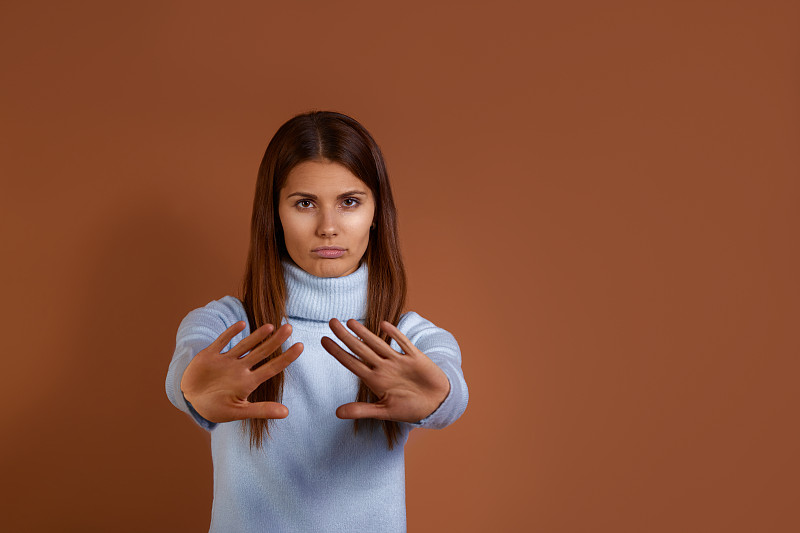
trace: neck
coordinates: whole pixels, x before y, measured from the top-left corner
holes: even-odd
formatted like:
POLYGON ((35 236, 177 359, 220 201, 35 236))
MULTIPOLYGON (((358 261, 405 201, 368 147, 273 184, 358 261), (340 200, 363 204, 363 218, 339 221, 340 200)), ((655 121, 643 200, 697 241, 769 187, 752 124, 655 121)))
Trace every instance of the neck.
POLYGON ((367 308, 368 271, 366 262, 362 263, 357 270, 343 277, 322 278, 308 273, 289 260, 283 259, 282 264, 287 291, 286 313, 287 317, 327 322, 334 317, 344 323, 347 319, 365 320, 367 308))

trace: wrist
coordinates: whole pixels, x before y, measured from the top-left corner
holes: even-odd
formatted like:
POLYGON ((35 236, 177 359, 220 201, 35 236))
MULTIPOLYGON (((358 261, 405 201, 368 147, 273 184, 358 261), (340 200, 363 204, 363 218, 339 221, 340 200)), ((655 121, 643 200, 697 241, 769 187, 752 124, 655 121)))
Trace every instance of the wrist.
POLYGON ((449 380, 446 375, 444 375, 443 386, 440 391, 439 400, 436 406, 437 410, 449 395, 450 391, 450 384, 449 380))
POLYGON ((442 381, 439 387, 437 387, 437 392, 435 396, 433 396, 434 400, 431 405, 432 406, 428 412, 429 413, 422 418, 427 418, 437 410, 442 405, 449 395, 450 391, 450 384, 449 380, 446 375, 442 371, 442 381))
POLYGON ((187 402, 187 403, 191 403, 192 401, 193 396, 190 391, 188 391, 181 387, 180 390, 183 397, 187 402))

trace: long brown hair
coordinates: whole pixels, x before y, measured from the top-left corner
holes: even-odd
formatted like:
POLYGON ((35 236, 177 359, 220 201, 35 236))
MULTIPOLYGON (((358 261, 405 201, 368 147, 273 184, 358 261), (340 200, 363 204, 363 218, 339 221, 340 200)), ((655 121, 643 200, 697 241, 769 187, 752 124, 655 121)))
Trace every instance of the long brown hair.
MULTIPOLYGON (((371 231, 368 245, 359 265, 366 261, 368 269, 368 300, 365 326, 389 344, 389 335, 379 330, 379 321, 386 320, 397 326, 404 307, 407 290, 407 281, 399 245, 397 216, 384 159, 378 145, 366 129, 354 119, 341 113, 326 111, 312 111, 294 116, 279 128, 269 143, 259 168, 252 213, 249 253, 241 288, 243 305, 248 318, 251 332, 267 323, 279 327, 285 315, 287 292, 280 260, 289 257, 278 212, 279 194, 291 169, 302 161, 327 160, 342 164, 369 187, 376 202, 375 229, 371 231)), ((248 398, 252 402, 281 401, 284 381, 283 371, 257 387, 248 398)), ((399 423, 394 421, 371 419, 354 419, 354 433, 358 433, 360 423, 368 426, 372 432, 380 421, 390 450, 399 439, 399 423)), ((250 430, 250 445, 261 449, 264 432, 268 435, 273 419, 252 419, 242 420, 242 431, 250 430)), ((359 377, 359 388, 355 401, 372 402, 378 399, 359 377)), ((281 347, 264 362, 282 353, 281 347)))

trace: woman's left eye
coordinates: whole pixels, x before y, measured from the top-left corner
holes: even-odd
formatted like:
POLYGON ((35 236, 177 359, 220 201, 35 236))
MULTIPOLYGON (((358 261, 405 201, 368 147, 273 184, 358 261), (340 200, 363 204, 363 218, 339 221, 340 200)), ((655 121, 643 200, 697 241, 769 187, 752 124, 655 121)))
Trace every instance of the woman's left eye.
POLYGON ((353 204, 349 205, 346 206, 349 207, 353 207, 361 202, 354 198, 348 198, 343 201, 345 202, 350 201, 354 202, 353 204))

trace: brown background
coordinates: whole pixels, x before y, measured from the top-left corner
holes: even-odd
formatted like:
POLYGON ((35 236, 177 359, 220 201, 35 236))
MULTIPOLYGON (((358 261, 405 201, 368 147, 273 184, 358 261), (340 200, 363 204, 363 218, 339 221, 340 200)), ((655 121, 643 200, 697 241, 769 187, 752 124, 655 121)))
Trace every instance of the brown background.
POLYGON ((368 127, 384 150, 400 213, 400 232, 411 284, 410 307, 457 336, 471 398, 465 416, 444 430, 416 430, 406 448, 409 531, 672 532, 798 531, 798 373, 800 298, 798 241, 800 40, 797 2, 568 2, 528 8, 526 2, 136 2, 11 2, 0 5, 3 284, 2 329, 2 519, 4 531, 206 531, 210 520, 212 473, 208 436, 166 400, 164 381, 179 321, 192 309, 236 290, 244 265, 256 171, 270 136, 291 115, 312 109, 333 109, 352 115, 368 127))

